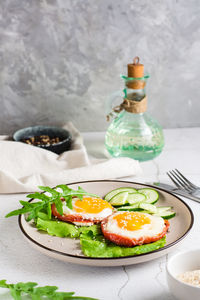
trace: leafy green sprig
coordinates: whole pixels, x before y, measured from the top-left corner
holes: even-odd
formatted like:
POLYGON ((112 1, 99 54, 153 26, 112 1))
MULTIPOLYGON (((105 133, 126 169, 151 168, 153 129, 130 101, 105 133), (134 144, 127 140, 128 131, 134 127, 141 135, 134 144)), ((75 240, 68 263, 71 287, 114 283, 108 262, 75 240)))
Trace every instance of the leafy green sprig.
POLYGON ((9 289, 12 297, 16 300, 22 300, 24 295, 25 296, 30 296, 30 299, 35 300, 41 300, 45 299, 52 300, 71 300, 69 299, 76 300, 98 300, 98 299, 86 297, 76 296, 74 296, 75 292, 58 292, 58 287, 56 286, 48 286, 38 287, 38 284, 34 282, 27 282, 25 283, 21 282, 14 284, 9 284, 4 280, 0 280, 0 287, 9 289))
POLYGON ((52 215, 51 204, 55 204, 57 210, 60 215, 63 215, 63 200, 67 201, 66 202, 66 204, 70 209, 74 208, 72 206, 72 201, 73 197, 76 197, 82 200, 84 195, 85 196, 98 197, 98 196, 94 194, 88 193, 83 189, 80 187, 78 187, 78 190, 74 190, 63 184, 64 185, 58 185, 55 189, 47 186, 39 186, 39 187, 42 191, 47 192, 51 195, 49 197, 46 193, 41 193, 37 192, 26 196, 29 198, 40 200, 38 202, 20 201, 19 201, 23 208, 12 211, 6 215, 7 218, 13 216, 24 214, 28 213, 27 220, 27 221, 31 221, 32 219, 36 219, 40 211, 46 212, 50 220, 52 215), (62 193, 57 190, 58 188, 62 190, 62 193))

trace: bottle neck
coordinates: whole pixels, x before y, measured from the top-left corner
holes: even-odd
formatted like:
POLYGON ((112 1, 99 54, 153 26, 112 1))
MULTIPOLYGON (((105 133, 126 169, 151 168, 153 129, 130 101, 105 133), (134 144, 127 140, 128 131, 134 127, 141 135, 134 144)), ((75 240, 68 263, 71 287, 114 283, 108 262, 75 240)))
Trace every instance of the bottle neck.
POLYGON ((121 75, 121 77, 124 81, 125 83, 124 94, 124 98, 130 100, 138 102, 142 101, 146 96, 146 86, 147 80, 149 77, 149 75, 145 75, 145 76, 140 78, 136 78, 128 77, 121 75))
POLYGON ((139 102, 142 101, 143 98, 146 97, 146 92, 145 88, 141 89, 135 89, 125 88, 124 91, 125 97, 126 99, 139 102))
POLYGON ((124 93, 124 97, 123 108, 127 111, 131 113, 139 114, 145 112, 147 108, 147 101, 146 92, 145 88, 146 82, 139 82, 139 84, 136 83, 138 82, 131 82, 129 80, 127 84, 127 81, 125 86, 124 93))
POLYGON ((120 76, 124 79, 125 82, 124 95, 123 109, 131 113, 135 113, 138 114, 143 113, 145 112, 147 108, 147 104, 146 89, 145 90, 147 79, 149 78, 149 74, 145 76, 140 78, 133 78, 124 76, 120 76))
POLYGON ((125 97, 126 99, 139 102, 140 100, 141 102, 143 98, 146 97, 146 88, 145 90, 146 84, 146 80, 142 80, 132 79, 134 80, 127 79, 129 80, 125 80, 125 87, 124 91, 125 97))

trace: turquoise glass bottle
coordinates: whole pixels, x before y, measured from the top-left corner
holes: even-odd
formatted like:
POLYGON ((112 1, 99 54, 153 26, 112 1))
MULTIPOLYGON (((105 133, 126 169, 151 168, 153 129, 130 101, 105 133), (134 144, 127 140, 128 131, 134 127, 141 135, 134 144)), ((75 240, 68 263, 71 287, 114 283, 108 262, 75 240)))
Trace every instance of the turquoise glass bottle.
POLYGON ((118 106, 113 108, 113 112, 115 117, 108 128, 105 138, 105 146, 112 157, 129 157, 141 161, 151 160, 160 154, 164 146, 164 138, 162 128, 157 121, 146 112, 147 106, 146 85, 149 75, 144 76, 144 66, 139 63, 139 59, 137 56, 134 60, 133 64, 128 64, 128 76, 122 76, 125 82, 124 97, 123 102, 118 106))

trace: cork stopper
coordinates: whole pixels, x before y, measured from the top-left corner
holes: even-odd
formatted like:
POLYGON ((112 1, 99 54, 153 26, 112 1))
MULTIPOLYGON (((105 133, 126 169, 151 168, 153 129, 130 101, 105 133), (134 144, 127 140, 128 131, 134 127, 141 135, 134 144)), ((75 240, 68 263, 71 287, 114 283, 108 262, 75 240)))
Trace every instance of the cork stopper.
MULTIPOLYGON (((133 63, 127 65, 128 69, 128 77, 137 78, 145 77, 144 76, 144 65, 139 63, 140 60, 138 56, 137 56, 133 59, 133 63)), ((128 81, 126 84, 126 86, 129 88, 136 89, 140 89, 144 88, 145 84, 145 81, 141 80, 137 80, 135 79, 131 81, 128 81)))
POLYGON ((143 77, 144 75, 144 65, 139 63, 140 60, 138 56, 137 55, 134 59, 132 64, 129 64, 127 65, 128 69, 128 77, 139 78, 143 77))

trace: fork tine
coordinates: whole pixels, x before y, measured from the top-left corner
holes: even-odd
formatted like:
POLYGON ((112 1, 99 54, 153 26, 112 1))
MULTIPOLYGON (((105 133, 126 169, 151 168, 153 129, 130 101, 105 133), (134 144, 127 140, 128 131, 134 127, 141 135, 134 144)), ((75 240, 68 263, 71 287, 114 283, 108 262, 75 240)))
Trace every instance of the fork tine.
POLYGON ((170 172, 171 171, 167 172, 167 174, 174 184, 179 188, 181 188, 181 186, 177 183, 178 182, 174 180, 170 173, 170 172))
POLYGON ((172 177, 173 177, 174 181, 178 182, 179 186, 180 187, 186 189, 188 191, 190 191, 190 189, 179 177, 179 175, 178 177, 174 170, 173 170, 169 172, 172 177))
POLYGON ((189 191, 193 191, 195 189, 190 185, 183 179, 182 178, 175 170, 172 170, 173 173, 179 181, 180 182, 181 182, 183 187, 187 190, 189 191))
POLYGON ((179 179, 173 169, 171 172, 170 170, 171 177, 172 175, 175 180, 176 178, 176 180, 179 184, 180 186, 184 188, 185 186, 183 182, 179 180, 179 179))
POLYGON ((172 171, 174 175, 180 183, 180 185, 181 183, 183 187, 188 190, 192 190, 193 188, 194 187, 190 187, 187 182, 184 181, 175 170, 172 170, 172 171))
POLYGON ((187 182, 191 187, 196 188, 196 186, 190 181, 181 173, 180 172, 179 170, 175 169, 178 174, 186 181, 184 182, 187 182))

